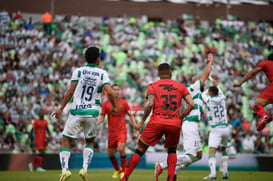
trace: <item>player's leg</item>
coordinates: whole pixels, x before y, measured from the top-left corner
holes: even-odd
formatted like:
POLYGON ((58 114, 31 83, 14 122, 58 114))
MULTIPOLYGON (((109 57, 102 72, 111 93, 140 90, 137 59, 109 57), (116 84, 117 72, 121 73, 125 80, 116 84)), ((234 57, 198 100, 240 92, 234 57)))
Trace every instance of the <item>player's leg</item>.
POLYGON ((272 87, 268 87, 261 93, 255 101, 253 108, 253 109, 257 115, 261 118, 261 120, 257 126, 257 130, 260 131, 266 126, 266 124, 272 121, 272 118, 267 115, 264 109, 264 107, 272 102, 273 102, 273 98, 272 93, 273 93, 273 89, 272 87))
POLYGON ((212 129, 209 135, 209 144, 208 142, 209 148, 209 156, 208 163, 210 170, 210 174, 207 176, 202 179, 216 179, 216 160, 215 153, 216 155, 216 150, 220 144, 221 140, 221 138, 219 134, 218 135, 217 131, 216 128, 212 129))
POLYGON ((177 162, 177 158, 176 151, 177 145, 179 142, 181 128, 174 126, 166 126, 165 124, 163 131, 164 129, 164 134, 166 139, 165 144, 166 149, 167 147, 168 153, 167 163, 168 165, 168 175, 167 180, 172 181, 176 180, 175 169, 177 162))
POLYGON ((108 141, 108 155, 112 165, 113 166, 115 170, 112 176, 112 178, 118 178, 119 174, 120 174, 120 170, 121 170, 119 165, 118 162, 118 161, 115 155, 117 142, 115 142, 115 146, 112 145, 114 144, 109 145, 111 144, 109 143, 113 143, 113 138, 111 142, 110 138, 108 141))
POLYGON ((132 155, 129 161, 125 170, 124 176, 119 180, 122 181, 127 181, 134 169, 138 164, 141 158, 144 154, 150 145, 153 146, 160 140, 163 134, 161 130, 163 126, 159 125, 152 125, 148 123, 146 127, 144 129, 139 139, 137 148, 133 154, 132 155))
POLYGON ((123 177, 126 166, 127 161, 125 149, 126 147, 125 142, 126 144, 126 139, 123 141, 118 143, 117 151, 119 152, 120 156, 121 166, 122 168, 120 177, 122 178, 123 177))
POLYGON ((149 145, 146 144, 140 140, 139 139, 137 149, 135 151, 132 155, 127 165, 127 169, 126 167, 124 175, 120 180, 121 181, 127 181, 129 177, 133 171, 134 169, 138 164, 141 158, 145 153, 147 150, 149 146, 149 145))
POLYGON ((71 176, 72 175, 70 171, 69 170, 69 166, 68 166, 70 155, 71 157, 71 153, 70 146, 71 148, 71 143, 73 139, 77 139, 79 127, 80 128, 82 127, 79 117, 69 114, 68 119, 66 123, 63 131, 63 135, 59 155, 62 171, 61 178, 60 176, 60 181, 64 181, 68 180, 71 176))
POLYGON ((221 147, 221 154, 222 152, 220 160, 222 168, 222 170, 221 170, 223 174, 223 179, 227 179, 228 177, 228 154, 225 147, 221 147))
POLYGON ((38 149, 39 153, 37 163, 37 171, 43 172, 46 171, 46 170, 42 168, 42 163, 45 152, 45 149, 44 148, 40 148, 38 149))
POLYGON ((70 147, 71 143, 72 140, 70 138, 63 136, 60 150, 59 155, 62 171, 61 178, 60 176, 60 181, 64 181, 68 180, 71 176, 71 172, 69 170, 68 164, 71 153, 70 147))
POLYGON ((95 138, 97 134, 97 118, 89 117, 81 117, 80 120, 85 137, 86 146, 85 147, 83 150, 83 164, 82 168, 79 172, 79 174, 83 181, 88 181, 88 177, 87 170, 92 160, 94 152, 94 148, 95 138))

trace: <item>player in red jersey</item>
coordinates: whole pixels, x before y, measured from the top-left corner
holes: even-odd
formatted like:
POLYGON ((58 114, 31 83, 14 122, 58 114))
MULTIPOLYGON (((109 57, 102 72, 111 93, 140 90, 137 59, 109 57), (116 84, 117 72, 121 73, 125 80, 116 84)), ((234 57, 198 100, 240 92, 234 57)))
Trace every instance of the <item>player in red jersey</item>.
POLYGON ((238 83, 234 83, 234 87, 238 87, 242 85, 243 83, 252 78, 259 72, 263 71, 266 75, 269 81, 270 82, 268 86, 258 97, 255 101, 253 109, 256 113, 261 119, 261 120, 257 126, 257 130, 260 131, 266 126, 266 124, 272 121, 272 118, 267 115, 264 109, 265 106, 269 104, 273 104, 273 53, 272 53, 268 56, 268 60, 263 61, 258 64, 254 69, 247 73, 245 75, 242 80, 238 83))
POLYGON ((126 153, 125 151, 127 135, 127 131, 125 118, 126 114, 128 115, 130 119, 133 126, 135 126, 135 119, 133 115, 129 112, 130 109, 128 104, 126 100, 120 98, 121 91, 119 86, 113 83, 112 88, 115 96, 117 112, 112 112, 112 106, 109 100, 105 101, 102 106, 102 111, 101 109, 100 117, 98 120, 98 125, 102 123, 105 118, 106 113, 108 117, 108 154, 112 164, 115 170, 114 174, 111 176, 114 178, 122 177, 123 176, 126 165, 126 153), (122 169, 121 169, 116 158, 115 153, 117 150, 120 154, 120 158, 121 164, 122 169))
POLYGON ((51 139, 50 133, 48 128, 48 124, 47 120, 44 119, 44 113, 42 109, 40 112, 39 119, 35 120, 31 131, 30 133, 30 137, 35 131, 35 140, 36 148, 39 152, 39 155, 35 157, 35 158, 32 163, 29 163, 29 169, 32 173, 34 165, 37 165, 37 171, 46 171, 46 170, 42 168, 42 163, 43 157, 45 153, 46 145, 46 131, 51 139))
POLYGON ((132 172, 139 162, 141 158, 141 156, 145 153, 149 146, 154 146, 160 139, 164 134, 166 139, 165 146, 168 151, 168 157, 167 161, 168 167, 168 175, 167 180, 171 181, 175 180, 174 173, 177 160, 176 152, 176 148, 179 141, 180 134, 182 121, 194 107, 194 103, 192 98, 187 89, 184 85, 175 81, 171 79, 172 74, 170 65, 166 63, 161 63, 158 68, 158 75, 160 78, 160 80, 153 83, 149 84, 148 89, 146 95, 147 100, 144 106, 144 113, 141 122, 136 125, 135 129, 138 130, 142 127, 146 119, 149 115, 153 109, 153 113, 150 120, 147 125, 144 129, 140 137, 137 148, 132 155, 125 171, 124 177, 120 181, 127 181, 132 172), (181 116, 179 114, 182 98, 188 103, 188 105, 181 116))

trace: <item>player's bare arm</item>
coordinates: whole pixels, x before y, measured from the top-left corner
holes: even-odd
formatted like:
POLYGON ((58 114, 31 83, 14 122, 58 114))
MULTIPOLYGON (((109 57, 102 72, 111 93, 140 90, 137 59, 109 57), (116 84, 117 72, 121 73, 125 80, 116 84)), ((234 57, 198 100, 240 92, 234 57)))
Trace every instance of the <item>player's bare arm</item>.
POLYGON ((100 117, 98 119, 97 125, 98 123, 98 125, 102 123, 105 119, 105 115, 101 114, 100 113, 100 117))
POLYGON ((211 68, 214 57, 212 53, 208 53, 207 58, 207 64, 200 78, 201 84, 203 87, 206 80, 207 80, 211 71, 211 68))
POLYGON ((138 123, 135 127, 135 129, 138 131, 141 127, 142 129, 142 127, 148 116, 149 116, 154 105, 155 97, 155 96, 151 94, 149 95, 148 96, 146 103, 145 101, 144 108, 144 113, 140 122, 141 123, 138 123))
POLYGON ((194 107, 194 102, 191 95, 189 94, 185 96, 184 99, 186 101, 187 105, 186 109, 184 111, 180 117, 181 121, 191 112, 194 107))
POLYGON ((109 100, 112 105, 112 110, 113 112, 117 112, 116 103, 116 102, 113 91, 110 85, 109 84, 105 84, 107 85, 103 85, 105 86, 103 87, 107 94, 109 100))
POLYGON ((64 96, 64 98, 61 104, 61 107, 52 115, 54 116, 58 119, 60 119, 62 113, 64 108, 71 99, 77 86, 78 82, 71 82, 70 86, 66 92, 64 96))
POLYGON ((247 73, 245 75, 240 82, 236 83, 233 84, 234 87, 238 87, 240 86, 245 82, 254 77, 257 73, 262 71, 262 67, 258 67, 260 66, 254 68, 254 69, 247 73))

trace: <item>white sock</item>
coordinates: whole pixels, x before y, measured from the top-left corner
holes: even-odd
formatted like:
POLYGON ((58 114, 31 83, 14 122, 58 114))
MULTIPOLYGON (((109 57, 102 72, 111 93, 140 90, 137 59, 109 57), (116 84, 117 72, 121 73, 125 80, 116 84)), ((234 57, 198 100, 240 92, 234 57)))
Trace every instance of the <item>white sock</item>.
POLYGON ((224 155, 221 156, 222 167, 223 173, 228 173, 228 156, 226 155, 222 156, 224 155))
POLYGON ((66 147, 62 147, 61 146, 59 155, 62 171, 63 173, 67 170, 69 169, 68 166, 69 159, 71 154, 70 149, 71 148, 66 147))
POLYGON ((89 145, 86 145, 83 151, 83 169, 86 170, 87 170, 88 167, 91 162, 93 155, 94 151, 92 150, 94 150, 93 146, 89 145))
POLYGON ((210 169, 210 175, 215 176, 216 176, 216 160, 215 155, 210 155, 209 158, 208 162, 210 169))
POLYGON ((178 155, 177 158, 177 163, 175 169, 175 174, 177 175, 180 169, 181 170, 186 168, 194 162, 196 161, 189 155, 185 154, 186 155, 178 155))
POLYGON ((164 162, 160 162, 160 165, 162 169, 164 169, 168 167, 168 165, 166 161, 164 162))

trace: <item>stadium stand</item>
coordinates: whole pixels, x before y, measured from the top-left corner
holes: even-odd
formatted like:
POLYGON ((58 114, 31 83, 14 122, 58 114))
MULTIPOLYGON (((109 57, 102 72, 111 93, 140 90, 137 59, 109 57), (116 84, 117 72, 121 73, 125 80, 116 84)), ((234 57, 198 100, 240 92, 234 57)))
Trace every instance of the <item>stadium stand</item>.
MULTIPOLYGON (((77 67, 84 64, 82 53, 83 48, 90 45, 95 45, 101 48, 102 67, 106 68, 110 73, 111 79, 122 87, 122 94, 134 111, 141 110, 146 86, 151 82, 157 80, 156 69, 160 62, 169 62, 173 67, 173 78, 178 81, 189 83, 192 76, 199 73, 204 68, 206 51, 213 51, 216 55, 215 65, 213 67, 213 75, 218 77, 227 98, 229 119, 232 126, 232 140, 238 152, 255 153, 273 153, 273 127, 272 123, 260 133, 256 132, 256 118, 251 109, 254 99, 267 84, 265 76, 261 74, 243 85, 243 89, 236 89, 232 87, 233 81, 239 80, 245 72, 256 65, 260 60, 264 60, 270 52, 268 47, 273 38, 273 28, 271 24, 264 22, 243 22, 236 17, 231 21, 227 21, 221 18, 216 19, 214 23, 201 22, 190 15, 184 15, 185 19, 179 19, 166 22, 148 22, 146 17, 139 19, 132 17, 105 18, 100 19, 78 16, 57 16, 51 25, 51 34, 47 35, 42 26, 41 20, 37 21, 20 17, 18 13, 14 13, 7 23, 0 25, 0 33, 1 37, 0 46, 0 131, 0 152, 31 152, 31 139, 29 135, 33 121, 37 116, 41 108, 45 109, 47 119, 54 139, 48 143, 48 153, 58 151, 61 137, 61 132, 66 116, 59 122, 51 118, 50 114, 58 107, 70 80, 70 73, 77 67), (178 45, 183 46, 181 50, 178 45)), ((106 124, 99 127, 96 151, 106 151, 107 145, 107 131, 106 124)), ((205 143, 207 138, 208 130, 206 114, 203 114, 200 131, 205 143)), ((136 136, 132 134, 132 129, 129 125, 128 151, 135 148, 136 136)), ((83 148, 83 140, 74 143, 72 150, 76 152, 83 148)), ((162 151, 163 141, 150 151, 162 151)))

